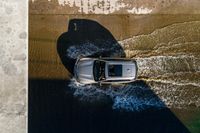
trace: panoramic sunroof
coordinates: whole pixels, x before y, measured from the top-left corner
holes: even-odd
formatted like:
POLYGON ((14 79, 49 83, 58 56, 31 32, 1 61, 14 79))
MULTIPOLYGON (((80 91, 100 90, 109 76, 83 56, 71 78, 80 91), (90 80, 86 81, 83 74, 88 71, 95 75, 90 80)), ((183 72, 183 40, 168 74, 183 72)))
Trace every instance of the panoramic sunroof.
POLYGON ((108 65, 108 75, 112 77, 121 77, 122 75, 122 65, 108 65))

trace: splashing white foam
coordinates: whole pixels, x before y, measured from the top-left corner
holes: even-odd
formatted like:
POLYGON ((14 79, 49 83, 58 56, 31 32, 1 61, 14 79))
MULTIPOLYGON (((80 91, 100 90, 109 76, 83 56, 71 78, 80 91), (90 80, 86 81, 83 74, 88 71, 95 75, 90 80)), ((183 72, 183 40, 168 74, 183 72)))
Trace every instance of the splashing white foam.
POLYGON ((143 76, 154 77, 170 73, 187 72, 198 72, 200 71, 199 67, 200 63, 200 59, 193 56, 187 55, 177 55, 175 56, 153 56, 149 57, 137 58, 138 71, 138 75, 143 76))
POLYGON ((125 109, 131 111, 136 111, 145 110, 149 108, 155 108, 159 109, 165 107, 164 103, 156 98, 152 98, 148 99, 138 98, 137 96, 133 96, 123 97, 117 96, 114 100, 113 109, 125 109))
POLYGON ((73 89, 75 93, 73 93, 75 97, 82 101, 95 103, 96 102, 104 101, 108 100, 112 100, 113 102, 112 108, 115 110, 135 111, 140 111, 145 110, 151 108, 159 109, 165 107, 165 104, 154 94, 152 90, 150 90, 147 86, 138 84, 132 84, 115 87, 114 86, 110 86, 106 88, 93 85, 82 85, 78 84, 74 81, 73 81, 69 84, 69 88, 73 89))
MULTIPOLYGON (((74 45, 70 46, 67 50, 67 56, 71 58, 75 59, 79 56, 81 55, 86 56, 88 56, 99 53, 105 53, 107 54, 109 53, 112 54, 108 56, 121 57, 123 55, 123 51, 121 48, 120 50, 118 46, 111 45, 108 49, 106 45, 104 48, 100 48, 97 46, 91 43, 83 43, 85 44, 78 45, 74 45)), ((103 43, 102 44, 103 46, 103 43)))
POLYGON ((79 55, 83 55, 86 56, 91 55, 100 51, 104 51, 104 49, 100 49, 96 46, 92 44, 88 43, 88 44, 79 45, 75 45, 71 46, 67 49, 67 56, 71 58, 76 59, 79 55))

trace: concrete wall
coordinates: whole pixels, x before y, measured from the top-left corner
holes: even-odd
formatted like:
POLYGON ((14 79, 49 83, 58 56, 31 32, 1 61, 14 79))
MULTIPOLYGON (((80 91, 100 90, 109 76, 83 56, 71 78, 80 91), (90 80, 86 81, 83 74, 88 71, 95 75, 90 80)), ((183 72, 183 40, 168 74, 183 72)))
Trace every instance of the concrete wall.
POLYGON ((26 133, 27 104, 26 99, 27 91, 27 48, 28 42, 27 44, 28 35, 27 37, 28 32, 27 25, 28 15, 27 11, 28 3, 26 0, 1 0, 0 3, 0 133, 26 133))

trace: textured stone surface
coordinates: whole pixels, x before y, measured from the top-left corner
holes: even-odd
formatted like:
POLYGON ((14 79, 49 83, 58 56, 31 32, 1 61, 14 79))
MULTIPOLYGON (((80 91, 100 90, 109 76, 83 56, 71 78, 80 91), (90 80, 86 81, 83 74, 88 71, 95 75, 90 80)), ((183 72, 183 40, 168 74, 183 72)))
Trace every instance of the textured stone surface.
POLYGON ((28 19, 27 10, 28 4, 26 0, 14 1, 16 0, 0 0, 0 30, 1 34, 0 39, 0 133, 13 133, 11 132, 19 133, 26 133, 26 122, 27 114, 26 116, 27 104, 26 100, 27 84, 27 33, 28 29, 27 28, 27 17, 28 19))

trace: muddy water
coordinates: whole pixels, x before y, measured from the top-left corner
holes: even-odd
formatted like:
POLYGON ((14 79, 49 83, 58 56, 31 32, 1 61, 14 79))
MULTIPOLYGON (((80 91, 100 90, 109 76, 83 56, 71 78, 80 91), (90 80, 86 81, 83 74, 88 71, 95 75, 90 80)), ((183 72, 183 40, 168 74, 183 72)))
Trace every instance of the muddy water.
POLYGON ((151 87, 151 88, 164 102, 186 125, 190 125, 189 128, 193 132, 199 132, 199 129, 195 126, 198 126, 199 113, 200 101, 200 21, 190 21, 192 22, 175 23, 162 28, 157 29, 149 34, 134 36, 131 38, 120 41, 123 47, 127 56, 131 58, 136 58, 138 63, 139 73, 138 72, 139 79, 142 79, 148 83, 151 87), (193 122, 186 122, 191 121, 193 122))
MULTIPOLYGON (((109 30, 116 40, 124 42, 124 43, 130 41, 133 36, 143 35, 152 33, 155 29, 161 29, 166 26, 181 23, 195 21, 200 21, 200 15, 73 15, 41 14, 30 14, 29 17, 29 77, 35 78, 62 79, 70 79, 70 73, 62 65, 56 49, 57 45, 57 40, 60 35, 68 30, 68 24, 70 20, 75 18, 90 19, 96 21, 102 25, 109 30)), ((128 45, 124 46, 124 48, 128 57, 135 57, 137 52, 142 51, 136 56, 140 57, 141 53, 146 53, 149 51, 153 51, 152 46, 155 45, 160 49, 163 48, 156 44, 154 44, 158 42, 151 42, 157 40, 149 39, 145 36, 140 42, 139 40, 139 36, 137 46, 136 44, 132 45, 133 41, 128 48, 128 45), (129 47, 137 47, 134 51, 126 51, 129 47), (145 37, 148 42, 149 43, 145 43, 145 37)), ((195 44, 192 46, 186 43, 182 49, 183 52, 184 48, 186 52, 190 50, 196 51, 195 47, 194 49, 195 44)), ((180 50, 178 47, 173 45, 173 47, 177 47, 177 49, 173 49, 172 47, 167 47, 172 49, 171 53, 177 54, 175 50, 180 50)), ((163 39, 166 38, 164 31, 162 34, 157 33, 163 39)), ((162 50, 163 53, 160 53, 160 55, 164 55, 166 51, 162 50)), ((176 41, 181 41, 181 38, 173 40, 176 41)), ((177 34, 182 31, 177 29, 177 34)), ((167 38, 170 39, 170 37, 167 38)))
POLYGON ((131 58, 136 58, 138 63, 139 73, 138 72, 139 79, 142 79, 148 82, 155 92, 159 96, 164 100, 167 105, 175 106, 175 107, 179 106, 183 107, 191 105, 198 107, 200 106, 200 69, 200 21, 193 21, 191 22, 186 22, 169 25, 163 28, 157 29, 150 34, 135 36, 131 38, 121 41, 127 56, 131 58))
MULTIPOLYGON (((48 15, 31 14, 29 20, 29 27, 30 31, 29 38, 29 79, 62 79, 69 80, 71 79, 71 75, 70 71, 66 69, 62 63, 57 50, 57 40, 60 35, 68 30, 68 24, 71 19, 78 18, 91 19, 96 21, 109 30, 123 49, 127 57, 136 59, 138 64, 139 71, 138 76, 139 81, 133 84, 112 87, 108 86, 104 87, 103 89, 93 85, 87 86, 80 85, 72 80, 66 87, 66 90, 71 89, 74 97, 87 103, 98 103, 104 101, 112 101, 112 110, 124 110, 130 112, 138 112, 150 109, 157 109, 159 110, 168 107, 176 114, 179 119, 191 129, 195 131, 200 129, 192 125, 198 124, 200 101, 200 46, 200 15, 110 15, 106 16, 102 15, 48 15), (189 122, 194 120, 194 123, 187 123, 189 122)), ((88 55, 104 50, 91 43, 84 43, 84 47, 76 47, 73 45, 67 49, 65 55, 67 59, 76 59, 79 54, 88 55)))
MULTIPOLYGON (((94 20, 106 27, 113 35, 118 40, 122 40, 118 42, 122 46, 127 57, 132 58, 136 58, 138 63, 139 73, 138 72, 139 79, 145 80, 161 98, 168 106, 187 105, 200 106, 200 99, 199 97, 200 93, 199 89, 200 69, 200 46, 199 42, 200 38, 200 17, 197 15, 192 16, 192 15, 185 16, 181 15, 163 15, 142 16, 126 15, 122 16, 118 15, 104 16, 99 16, 92 15, 84 16, 80 15, 75 16, 45 15, 30 15, 29 58, 29 77, 36 78, 52 78, 50 79, 70 78, 70 73, 63 66, 59 58, 56 48, 57 39, 63 32, 67 31, 67 28, 69 20, 75 18, 86 18, 94 20), (105 20, 112 20, 111 22, 105 20), (159 89, 164 88, 166 89, 159 89)), ((98 51, 96 46, 89 45, 83 49, 68 49, 65 54, 70 54, 70 56, 78 56, 77 52, 79 55, 81 51, 85 51, 81 54, 86 54, 88 55, 98 51)))

